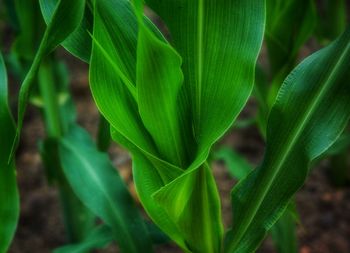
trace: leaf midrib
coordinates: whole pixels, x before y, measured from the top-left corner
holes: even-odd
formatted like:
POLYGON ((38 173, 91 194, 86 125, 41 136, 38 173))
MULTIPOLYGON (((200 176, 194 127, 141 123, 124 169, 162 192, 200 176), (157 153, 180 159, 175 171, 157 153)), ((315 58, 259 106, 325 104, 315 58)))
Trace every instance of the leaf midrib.
MULTIPOLYGON (((250 217, 248 222, 243 231, 236 235, 236 237, 234 240, 236 243, 242 239, 246 232, 256 215, 270 188, 276 177, 279 173, 288 156, 289 153, 292 149, 296 143, 306 126, 310 118, 310 116, 315 110, 317 106, 320 102, 322 98, 332 82, 337 71, 342 64, 347 54, 350 49, 350 42, 348 44, 342 53, 339 59, 334 66, 325 82, 325 85, 321 88, 316 96, 311 101, 310 105, 301 120, 301 124, 291 133, 294 133, 290 141, 283 147, 287 147, 278 154, 282 154, 281 159, 277 160, 276 166, 270 166, 270 168, 275 168, 270 176, 271 179, 264 186, 261 197, 259 198, 255 207, 253 213, 250 217)), ((237 245, 235 244, 231 246, 229 252, 235 248, 231 248, 237 245)))
MULTIPOLYGON (((75 154, 86 168, 87 168, 87 171, 90 175, 93 180, 100 189, 103 194, 106 198, 110 207, 111 207, 114 214, 120 226, 124 228, 124 231, 128 231, 128 229, 126 225, 124 224, 123 219, 114 205, 114 201, 109 197, 109 195, 103 185, 98 178, 99 178, 97 174, 89 163, 85 161, 75 149, 71 148, 69 144, 66 140, 62 140, 62 144, 64 145, 66 149, 71 150, 71 152, 75 154)), ((129 242, 133 242, 132 237, 129 232, 124 233, 128 236, 129 242)), ((137 250, 134 244, 132 243, 128 245, 132 246, 134 250, 133 252, 137 252, 137 250)))
POLYGON ((200 129, 201 109, 202 84, 203 68, 203 34, 204 12, 204 0, 198 0, 198 7, 197 28, 197 43, 198 41, 197 50, 197 78, 196 82, 197 88, 196 92, 197 94, 195 115, 197 127, 197 131, 195 134, 201 134, 197 132, 200 129))

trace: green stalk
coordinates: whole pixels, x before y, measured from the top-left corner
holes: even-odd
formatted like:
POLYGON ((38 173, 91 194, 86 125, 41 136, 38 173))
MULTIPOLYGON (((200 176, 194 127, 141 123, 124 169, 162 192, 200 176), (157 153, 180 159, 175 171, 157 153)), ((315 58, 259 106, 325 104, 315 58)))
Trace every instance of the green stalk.
POLYGON ((59 106, 54 85, 53 72, 50 60, 44 60, 40 67, 39 74, 39 82, 40 92, 43 100, 46 129, 48 137, 54 138, 58 138, 62 136, 61 126, 60 119, 59 106))
POLYGON ((57 140, 63 136, 62 126, 63 124, 62 120, 64 120, 60 115, 58 99, 55 87, 54 72, 52 67, 53 63, 51 59, 48 58, 42 62, 39 71, 39 87, 41 95, 42 96, 44 105, 43 110, 48 139, 53 141, 53 145, 44 151, 47 152, 51 155, 52 160, 50 161, 51 169, 55 170, 54 174, 60 194, 61 203, 63 211, 63 216, 65 224, 67 235, 70 242, 77 242, 82 241, 89 231, 93 228, 94 222, 94 217, 91 213, 81 202, 76 196, 66 179, 59 161, 59 156, 57 146, 57 140))

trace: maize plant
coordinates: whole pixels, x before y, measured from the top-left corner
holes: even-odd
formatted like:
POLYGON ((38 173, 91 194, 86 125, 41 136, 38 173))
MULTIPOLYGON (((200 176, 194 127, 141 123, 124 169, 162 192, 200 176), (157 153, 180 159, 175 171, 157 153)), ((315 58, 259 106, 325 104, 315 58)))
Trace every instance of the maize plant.
MULTIPOLYGON (((46 79, 45 66, 59 44, 73 55, 89 64, 89 85, 97 107, 109 124, 112 139, 130 152, 135 186, 143 208, 154 223, 185 252, 202 253, 233 253, 255 252, 268 232, 290 205, 293 196, 306 180, 311 163, 327 151, 343 132, 350 118, 350 33, 349 29, 326 47, 308 57, 288 74, 284 81, 279 83, 266 124, 266 148, 263 160, 258 167, 245 175, 233 189, 231 194, 233 223, 226 232, 222 219, 220 198, 208 158, 213 145, 228 131, 246 104, 254 87, 256 63, 262 44, 267 20, 264 0, 244 1, 235 0, 193 1, 117 0, 40 0, 41 11, 47 25, 39 46, 20 89, 16 132, 7 104, 6 80, 2 78, 1 115, 1 135, 7 138, 1 156, 1 174, 0 183, 6 178, 6 188, 13 193, 2 197, 7 205, 1 204, 0 227, 5 253, 13 235, 18 213, 18 197, 12 163, 19 141, 25 111, 37 77, 46 79), (163 34, 143 12, 146 3, 166 24, 169 34, 163 34), (9 209, 14 211, 11 218, 4 218, 9 209)), ((72 121, 65 131, 55 136, 58 157, 64 176, 77 197, 103 224, 94 227, 76 244, 58 249, 54 252, 83 252, 106 245, 109 241, 116 241, 122 252, 152 252, 155 239, 151 231, 157 227, 150 225, 141 217, 123 183, 105 154, 98 151, 90 136, 72 121)), ((41 91, 46 89, 47 81, 41 85, 41 91)), ((6 77, 3 66, 0 75, 6 77)), ((288 59, 296 58, 293 51, 288 59)))

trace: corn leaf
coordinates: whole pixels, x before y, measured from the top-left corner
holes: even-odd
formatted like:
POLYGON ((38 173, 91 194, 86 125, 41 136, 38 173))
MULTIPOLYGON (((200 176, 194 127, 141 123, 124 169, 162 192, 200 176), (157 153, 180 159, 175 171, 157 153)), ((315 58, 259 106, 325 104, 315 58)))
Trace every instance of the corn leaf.
POLYGON ((85 0, 78 0, 74 1, 64 0, 60 0, 57 4, 53 15, 46 29, 32 64, 21 86, 19 97, 18 113, 17 132, 11 154, 12 157, 18 144, 19 136, 23 123, 23 119, 25 111, 29 98, 30 93, 42 59, 54 49, 72 33, 80 24, 83 16, 85 5, 85 0))
MULTIPOLYGON (((287 75, 293 66, 301 46, 302 46, 311 35, 315 27, 317 18, 313 0, 267 0, 266 3, 267 12, 266 27, 266 35, 265 35, 268 52, 273 75, 274 76, 284 68, 289 65, 289 69, 287 68, 284 74, 287 75)), ((283 75, 281 82, 285 77, 283 75)))
MULTIPOLYGON (((91 52, 91 48, 92 42, 88 32, 92 30, 93 17, 90 8, 85 8, 84 16, 82 21, 74 31, 63 41, 61 45, 68 51, 72 54, 85 62, 89 62, 91 52)), ((59 0, 39 0, 42 14, 46 23, 49 24, 51 19, 54 14, 56 5, 59 0)))
POLYGON ((247 176, 252 170, 253 169, 249 162, 240 155, 237 153, 232 149, 228 147, 223 147, 218 150, 218 151, 214 152, 214 157, 215 159, 224 161, 228 170, 232 177, 236 178, 236 179, 240 180, 247 176))
POLYGON ((253 63, 261 46, 261 37, 263 32, 264 16, 264 1, 257 1, 253 3, 238 1, 181 1, 173 0, 165 2, 161 2, 154 0, 145 1, 166 23, 171 33, 172 43, 183 59, 184 85, 187 101, 193 120, 194 134, 200 150, 205 149, 220 137, 232 123, 245 103, 250 94, 252 88, 254 67, 253 63))
POLYGON ((167 43, 158 38, 143 22, 143 5, 140 5, 138 13, 138 21, 139 27, 137 47, 136 86, 139 111, 143 124, 151 135, 162 158, 170 163, 181 167, 185 166, 186 162, 183 139, 181 135, 182 130, 179 119, 183 117, 178 112, 178 96, 183 80, 183 76, 181 68, 182 60, 175 50, 167 43))
POLYGON ((265 37, 271 70, 272 85, 271 85, 267 99, 270 110, 281 84, 288 74, 295 66, 301 48, 304 44, 311 36, 315 28, 317 20, 315 8, 314 0, 267 0, 267 12, 266 33, 265 37))
POLYGON ((40 39, 42 36, 44 28, 44 23, 41 16, 39 5, 38 1, 28 0, 15 0, 14 2, 15 4, 18 22, 19 22, 20 32, 14 43, 14 48, 18 56, 25 60, 30 61, 34 59, 36 51, 39 47, 40 39))
POLYGON ((333 144, 343 131, 350 117, 350 88, 349 84, 350 76, 350 28, 340 38, 327 47, 315 53, 300 64, 287 78, 281 88, 269 117, 267 132, 267 143, 266 152, 262 164, 234 188, 232 195, 233 214, 235 218, 232 231, 228 234, 226 252, 251 252, 255 250, 268 231, 284 211, 294 193, 301 187, 306 178, 311 162, 322 154, 333 144))
POLYGON ((323 0, 318 2, 319 6, 318 19, 316 34, 322 44, 326 44, 328 43, 343 33, 346 28, 347 22, 347 0, 323 0))
POLYGON ((183 59, 184 85, 183 89, 184 95, 180 94, 180 98, 183 98, 185 110, 188 114, 184 114, 184 118, 191 118, 189 131, 193 131, 196 147, 188 152, 196 154, 186 172, 162 188, 154 194, 154 199, 164 207, 176 223, 180 225, 190 250, 194 252, 215 252, 220 251, 222 230, 219 212, 220 204, 214 180, 208 166, 204 163, 207 158, 211 145, 228 129, 237 116, 250 94, 253 82, 254 63, 260 46, 264 20, 263 1, 256 2, 254 6, 247 2, 235 1, 229 2, 215 2, 193 1, 186 3, 175 1, 164 3, 159 3, 155 1, 148 1, 149 5, 157 12, 166 23, 171 33, 172 43, 183 59), (193 221, 197 222, 191 227, 187 226, 193 221), (194 206, 200 207, 200 214, 194 206), (247 16, 254 17, 248 20, 247 16))
POLYGON ((272 227, 270 232, 274 243, 276 248, 279 253, 298 253, 298 244, 296 228, 296 220, 297 222, 296 214, 296 210, 295 203, 293 200, 289 205, 284 213, 280 218, 276 224, 272 227))
POLYGON ((142 199, 148 199, 149 201, 142 201, 148 213, 152 213, 151 217, 160 227, 176 241, 181 242, 181 234, 178 230, 175 225, 167 216, 166 212, 159 207, 155 205, 151 195, 158 189, 164 185, 164 182, 168 182, 181 174, 181 169, 157 158, 158 153, 149 133, 143 125, 142 120, 138 112, 136 100, 136 62, 137 40, 137 21, 131 5, 126 1, 111 1, 101 0, 95 2, 94 11, 94 23, 93 40, 94 40, 90 65, 90 86, 96 103, 99 109, 111 126, 112 136, 114 140, 126 147, 134 153, 139 155, 146 162, 142 166, 142 171, 152 173, 152 183, 148 177, 144 178, 149 182, 144 184, 147 189, 138 192, 142 199), (156 171, 150 161, 157 164, 156 171), (118 33, 120 36, 113 36, 118 33), (129 83, 128 88, 125 83, 129 83))
MULTIPOLYGON (((296 227, 296 222, 297 212, 294 201, 291 201, 288 207, 280 218, 272 227, 270 233, 272 237, 274 243, 279 253, 294 253, 298 252, 297 248, 296 227)), ((215 159, 219 159, 224 161, 231 175, 239 181, 245 178, 253 169, 247 160, 232 149, 228 148, 222 148, 213 154, 215 159)))
POLYGON ((16 229, 19 216, 19 196, 16 179, 15 164, 12 159, 8 164, 8 159, 11 149, 12 142, 15 135, 15 125, 9 108, 8 101, 7 76, 4 62, 1 53, 0 55, 0 138, 1 142, 0 149, 0 253, 6 253, 14 235, 16 229))
POLYGON ((90 86, 95 100, 99 109, 112 126, 116 128, 122 135, 127 136, 135 143, 139 140, 138 144, 141 148, 155 152, 154 146, 148 133, 142 124, 142 121, 138 113, 136 101, 136 56, 137 24, 133 12, 129 3, 125 1, 112 1, 102 0, 96 2, 94 8, 94 24, 93 39, 94 41, 92 55, 90 63, 90 86))
POLYGON ((53 253, 84 253, 89 251, 90 250, 102 248, 106 246, 114 240, 114 237, 112 229, 107 225, 102 224, 104 225, 100 225, 92 230, 87 236, 84 241, 79 243, 80 244, 67 245, 54 250, 53 253))
POLYGON ((169 27, 174 43, 169 44, 147 19, 142 18, 142 1, 134 1, 136 16, 130 15, 133 11, 128 1, 95 1, 94 11, 93 47, 90 65, 90 84, 94 98, 101 112, 111 125, 113 139, 127 148, 132 152, 134 177, 138 193, 147 212, 158 226, 187 252, 220 252, 221 248, 223 229, 221 221, 220 201, 212 173, 206 161, 211 145, 229 128, 249 97, 254 80, 255 61, 261 45, 264 20, 263 0, 253 4, 236 1, 204 4, 201 0, 184 5, 175 1, 157 3, 158 9, 154 8, 163 18, 169 27), (164 18, 163 13, 169 14, 170 20, 164 18))
POLYGON ((74 191, 84 204, 107 224, 111 227, 119 246, 123 252, 152 252, 152 247, 150 238, 144 222, 134 204, 132 199, 119 175, 110 162, 107 155, 99 152, 88 134, 81 128, 74 126, 68 134, 61 140, 59 150, 62 164, 64 172, 74 191))

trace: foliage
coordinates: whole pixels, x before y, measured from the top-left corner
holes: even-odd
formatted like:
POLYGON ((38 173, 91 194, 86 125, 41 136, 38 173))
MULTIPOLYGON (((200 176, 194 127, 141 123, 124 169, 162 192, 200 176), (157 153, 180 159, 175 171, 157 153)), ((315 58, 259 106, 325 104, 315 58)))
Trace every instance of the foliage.
MULTIPOLYGON (((122 252, 153 252, 153 244, 171 239, 186 252, 214 253, 225 252, 255 252, 270 229, 280 252, 296 252, 296 242, 285 238, 295 236, 295 209, 292 197, 304 183, 312 162, 340 146, 335 143, 346 127, 350 116, 349 66, 350 62, 350 29, 326 47, 310 56, 296 67, 299 51, 315 30, 317 19, 314 1, 281 1, 277 0, 233 1, 185 1, 173 0, 163 1, 147 0, 146 4, 166 23, 169 34, 163 34, 144 14, 143 0, 123 0, 40 0, 41 19, 38 6, 22 0, 17 0, 15 6, 8 4, 10 14, 15 8, 18 18, 12 18, 13 26, 21 28, 8 58, 12 72, 17 74, 22 84, 20 88, 16 131, 8 105, 6 71, 1 59, 0 64, 0 136, 2 141, 0 159, 0 244, 0 253, 6 252, 15 230, 19 209, 14 163, 14 157, 23 123, 24 114, 29 100, 39 107, 44 119, 47 137, 41 144, 42 157, 47 169, 48 180, 60 190, 70 244, 60 248, 54 252, 86 252, 116 242, 122 252), (224 231, 219 194, 209 162, 209 156, 213 145, 230 129, 251 95, 253 89, 259 105, 258 126, 267 143, 264 159, 256 169, 234 153, 220 154, 230 158, 231 174, 241 180, 232 190, 233 225, 228 232, 224 231), (59 44, 78 59, 89 63, 89 79, 92 95, 101 114, 96 145, 87 132, 77 125, 74 104, 69 92, 67 75, 61 62, 57 60, 54 51, 59 44), (129 151, 132 157, 134 182, 142 205, 154 224, 149 225, 142 217, 123 181, 105 153, 109 145, 110 137, 129 151), (256 64, 265 34, 270 68, 268 72, 256 64), (33 32, 36 22, 41 24, 43 34, 39 44, 40 30, 33 32), (96 216, 104 223, 96 226, 96 216), (290 21, 292 15, 297 17, 297 22, 290 21)), ((333 39, 333 34, 321 35, 333 39)))

